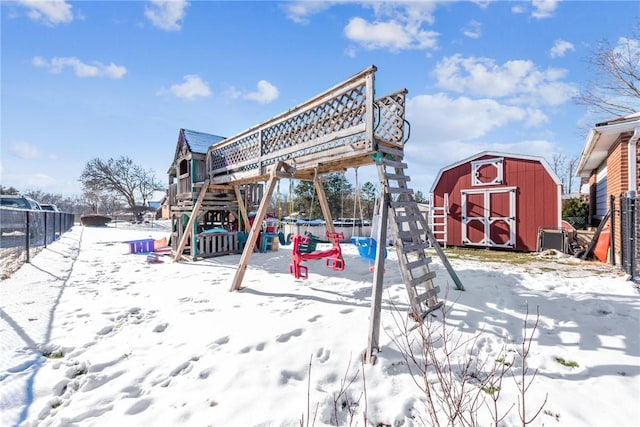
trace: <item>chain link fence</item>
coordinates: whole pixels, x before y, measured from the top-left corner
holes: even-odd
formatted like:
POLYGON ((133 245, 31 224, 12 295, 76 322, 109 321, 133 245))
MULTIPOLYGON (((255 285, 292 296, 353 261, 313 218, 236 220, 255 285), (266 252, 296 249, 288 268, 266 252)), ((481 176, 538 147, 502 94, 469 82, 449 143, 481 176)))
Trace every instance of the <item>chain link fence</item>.
POLYGON ((0 212, 0 280, 7 278, 24 264, 30 262, 31 258, 49 244, 58 239, 73 226, 75 218, 74 214, 50 211, 40 211, 1 207, 0 212))
POLYGON ((575 229, 579 230, 583 230, 587 229, 589 223, 588 220, 588 215, 584 215, 586 216, 572 216, 564 217, 563 219, 573 226, 575 229))

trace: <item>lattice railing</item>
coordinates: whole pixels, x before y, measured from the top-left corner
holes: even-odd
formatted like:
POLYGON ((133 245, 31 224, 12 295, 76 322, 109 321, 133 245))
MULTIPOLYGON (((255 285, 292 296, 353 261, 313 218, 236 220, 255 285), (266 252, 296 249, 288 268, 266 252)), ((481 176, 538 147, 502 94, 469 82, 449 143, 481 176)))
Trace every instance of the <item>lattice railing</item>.
POLYGON ((322 94, 288 111, 242 133, 209 148, 207 155, 207 170, 212 181, 221 175, 233 174, 238 178, 257 177, 265 174, 267 166, 282 160, 291 161, 301 168, 313 164, 309 158, 321 163, 325 157, 353 158, 364 157, 375 149, 374 137, 395 144, 402 144, 404 135, 404 108, 406 91, 401 91, 374 101, 374 73, 377 69, 373 66, 322 94))
POLYGON ((407 123, 404 118, 405 112, 405 102, 407 91, 405 89, 378 99, 375 103, 376 109, 376 114, 379 116, 376 121, 375 131, 375 137, 380 140, 398 144, 403 144, 408 137, 405 133, 405 126, 407 123))

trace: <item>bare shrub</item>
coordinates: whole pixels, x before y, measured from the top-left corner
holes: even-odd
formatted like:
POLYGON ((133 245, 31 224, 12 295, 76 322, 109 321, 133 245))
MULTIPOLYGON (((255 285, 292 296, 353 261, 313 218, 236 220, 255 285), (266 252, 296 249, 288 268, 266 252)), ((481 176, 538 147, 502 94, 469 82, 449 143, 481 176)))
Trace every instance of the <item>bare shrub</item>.
POLYGON ((504 379, 510 375, 515 379, 518 392, 518 414, 523 426, 531 423, 541 412, 546 403, 546 399, 531 416, 527 417, 527 393, 535 378, 535 373, 529 378, 529 371, 526 361, 531 349, 534 333, 538 324, 539 312, 531 329, 528 325, 529 318, 528 310, 524 320, 522 345, 519 352, 503 347, 497 359, 487 356, 483 358, 476 356, 474 349, 485 333, 481 331, 471 337, 466 337, 447 324, 448 309, 444 306, 429 316, 417 327, 410 327, 408 318, 402 319, 402 315, 396 310, 393 316, 399 335, 389 337, 399 350, 416 385, 424 396, 428 420, 422 420, 423 424, 432 426, 449 425, 474 427, 487 424, 479 422, 479 414, 484 414, 490 417, 493 426, 497 427, 516 405, 516 402, 508 402, 501 394, 504 384, 504 379), (520 367, 517 371, 513 368, 516 364, 520 367))

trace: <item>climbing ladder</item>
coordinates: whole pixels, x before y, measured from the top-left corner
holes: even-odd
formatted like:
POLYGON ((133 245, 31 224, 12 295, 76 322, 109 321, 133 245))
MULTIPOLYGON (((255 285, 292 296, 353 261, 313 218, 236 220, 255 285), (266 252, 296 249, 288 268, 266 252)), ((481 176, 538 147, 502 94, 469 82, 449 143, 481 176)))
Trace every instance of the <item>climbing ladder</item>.
POLYGON ((433 194, 431 195, 429 205, 429 218, 428 224, 438 242, 446 248, 448 238, 447 219, 447 215, 449 210, 448 203, 448 193, 444 193, 444 206, 436 206, 433 194))
POLYGON ((383 195, 387 196, 390 224, 396 250, 401 273, 407 290, 411 311, 411 315, 417 322, 421 322, 428 314, 442 306, 442 301, 438 301, 437 295, 441 289, 432 282, 436 275, 430 268, 431 258, 425 251, 433 246, 452 276, 459 290, 462 286, 450 265, 438 242, 413 197, 413 191, 407 184, 411 178, 404 173, 408 165, 403 162, 403 150, 395 147, 388 147, 380 144, 378 148, 381 154, 376 162, 380 181, 383 187, 383 195))

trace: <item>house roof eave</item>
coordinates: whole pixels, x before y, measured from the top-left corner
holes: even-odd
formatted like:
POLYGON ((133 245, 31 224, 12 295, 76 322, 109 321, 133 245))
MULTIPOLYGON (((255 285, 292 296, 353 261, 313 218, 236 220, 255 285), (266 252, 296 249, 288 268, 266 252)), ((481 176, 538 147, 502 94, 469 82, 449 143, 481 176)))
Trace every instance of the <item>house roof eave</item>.
POLYGON ((589 131, 576 171, 575 175, 581 177, 587 177, 605 161, 611 148, 622 134, 634 131, 640 124, 640 117, 637 113, 627 117, 623 122, 618 119, 611 121, 598 124, 589 131))

